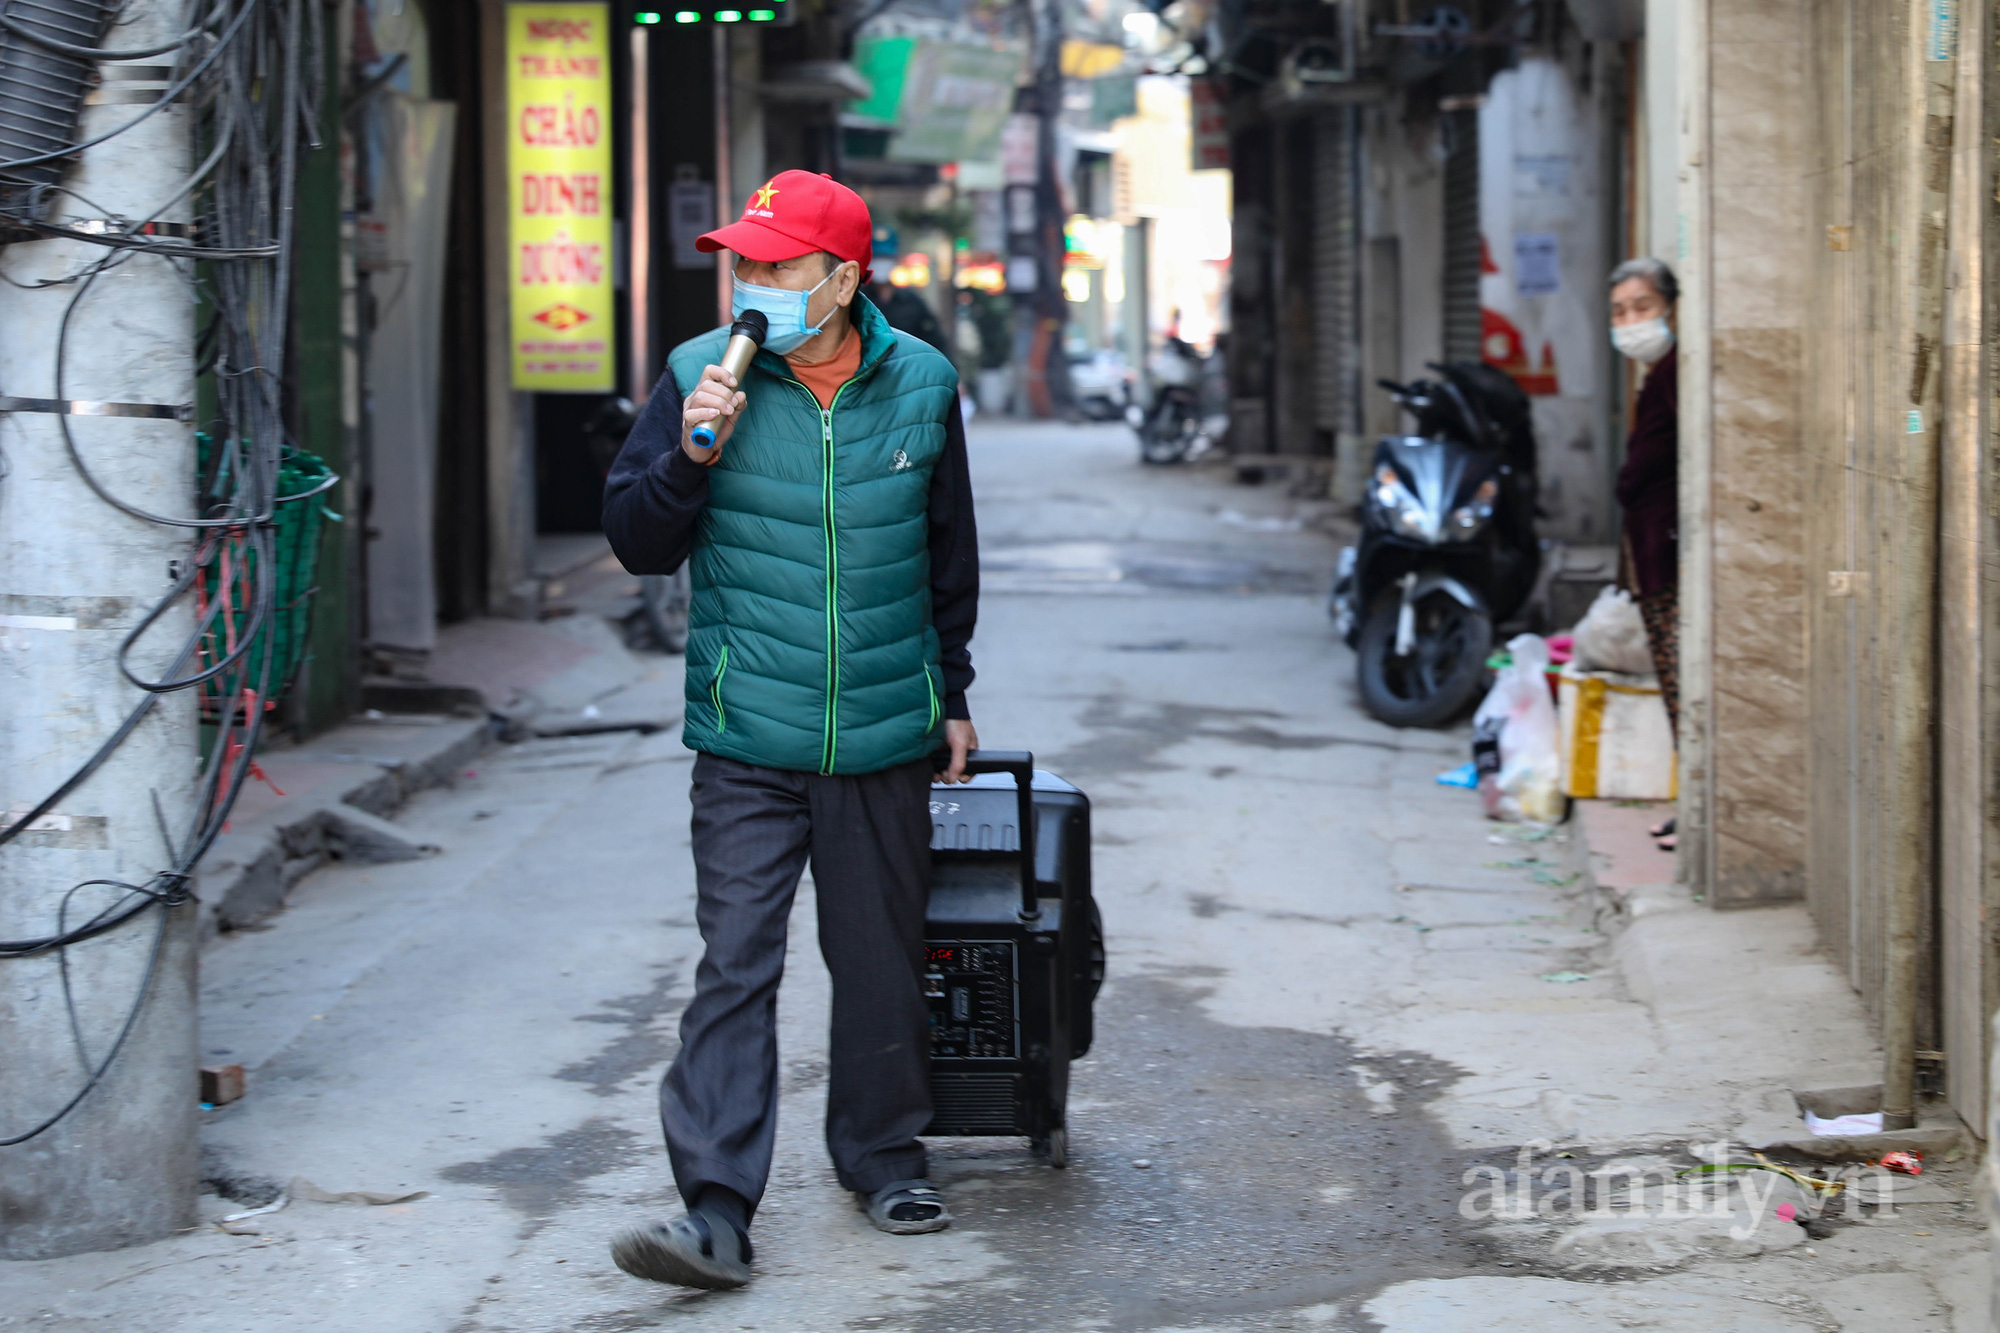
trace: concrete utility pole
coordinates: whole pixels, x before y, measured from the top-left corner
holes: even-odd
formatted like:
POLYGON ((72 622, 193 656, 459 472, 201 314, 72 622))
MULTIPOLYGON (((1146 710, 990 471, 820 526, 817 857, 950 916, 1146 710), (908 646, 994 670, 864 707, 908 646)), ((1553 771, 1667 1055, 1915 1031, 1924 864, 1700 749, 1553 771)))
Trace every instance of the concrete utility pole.
MULTIPOLYGON (((196 471, 191 425, 171 418, 61 414, 20 400, 54 398, 58 325, 78 288, 73 283, 0 295, 0 449, 0 696, 7 700, 0 754, 0 828, 40 803, 96 751, 143 697, 117 668, 118 646, 192 556, 188 531, 127 517, 91 494, 67 455, 61 426, 109 492, 158 515, 191 518, 196 471)), ((66 951, 75 1022, 67 1011, 57 954, 0 959, 0 1140, 32 1130, 78 1092, 117 1038, 165 932, 131 1032, 103 1080, 48 1133, 0 1151, 0 1258, 39 1258, 147 1241, 192 1224, 198 1177, 194 907, 148 910, 116 930, 66 951)), ((191 827, 199 755, 196 690, 165 695, 107 762, 32 829, 0 848, 0 938, 17 940, 54 934, 72 886, 94 878, 143 883, 175 858, 168 841, 191 827)), ((61 397, 74 403, 185 405, 194 401, 195 314, 189 287, 166 259, 137 254, 95 280, 70 320, 61 397)), ((191 165, 188 111, 173 107, 86 151, 64 174, 53 216, 82 220, 148 216, 185 184, 191 165)), ((171 81, 173 55, 105 64, 107 97, 82 112, 83 140, 124 125, 171 81)), ((105 257, 103 248, 60 238, 7 244, 3 263, 16 282, 64 278, 105 257)), ((107 44, 130 50, 168 43, 193 21, 183 0, 135 0, 107 44)), ((191 597, 159 620, 130 657, 138 674, 160 676, 194 625, 191 597)), ((75 928, 121 895, 97 886, 68 898, 67 923, 75 928)), ((187 221, 185 201, 163 217, 187 221)))
POLYGON ((1068 371, 1062 345, 1067 312, 1062 286, 1065 226, 1057 135, 1064 90, 1061 62, 1064 36, 1062 0, 1022 0, 1022 12, 1030 35, 1034 77, 1032 105, 1036 121, 1036 177, 1034 187, 1034 228, 1032 238, 1022 238, 1010 217, 1010 254, 1033 256, 1036 276, 1033 290, 1015 293, 1016 345, 1030 416, 1051 417, 1071 400, 1068 371))

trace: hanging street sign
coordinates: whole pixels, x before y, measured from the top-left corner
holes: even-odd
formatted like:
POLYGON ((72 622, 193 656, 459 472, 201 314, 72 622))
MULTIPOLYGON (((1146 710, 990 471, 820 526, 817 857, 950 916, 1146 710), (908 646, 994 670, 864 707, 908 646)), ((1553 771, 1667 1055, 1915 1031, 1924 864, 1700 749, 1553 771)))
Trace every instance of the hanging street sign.
POLYGON ((1012 111, 1023 59, 1020 50, 905 36, 866 36, 857 41, 853 63, 871 85, 871 95, 846 108, 849 114, 895 129, 885 149, 889 161, 929 163, 988 162, 1000 155, 1002 131, 1012 111))
POLYGON ((1224 92, 1221 83, 1205 78, 1195 78, 1189 82, 1191 126, 1191 170, 1227 169, 1231 166, 1230 141, 1224 92))
POLYGON ((561 2, 508 4, 506 30, 508 141, 511 381, 517 391, 606 392, 615 386, 611 123, 613 113, 606 4, 561 2))

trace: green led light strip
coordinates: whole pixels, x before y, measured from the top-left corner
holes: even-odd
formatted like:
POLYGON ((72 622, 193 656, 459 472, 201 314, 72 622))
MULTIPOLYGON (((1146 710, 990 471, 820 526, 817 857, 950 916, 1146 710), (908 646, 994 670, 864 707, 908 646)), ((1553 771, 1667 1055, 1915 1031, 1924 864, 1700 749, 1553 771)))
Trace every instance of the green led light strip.
POLYGON ((723 9, 708 11, 685 9, 670 11, 637 11, 632 13, 631 20, 634 24, 646 26, 661 25, 669 20, 678 25, 691 25, 706 22, 729 23, 775 23, 782 17, 784 11, 776 6, 786 4, 789 0, 765 0, 774 7, 745 10, 723 9))

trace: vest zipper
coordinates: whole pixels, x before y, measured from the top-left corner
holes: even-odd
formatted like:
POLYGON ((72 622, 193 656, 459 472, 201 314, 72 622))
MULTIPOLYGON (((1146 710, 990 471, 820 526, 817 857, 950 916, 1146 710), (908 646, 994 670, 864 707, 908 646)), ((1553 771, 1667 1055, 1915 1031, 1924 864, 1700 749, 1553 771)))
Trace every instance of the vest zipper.
POLYGON ((726 733, 726 714, 721 697, 721 686, 728 663, 729 648, 725 644, 720 655, 717 667, 711 680, 710 691, 711 701, 717 716, 717 734, 726 733))
POLYGON ((821 774, 833 773, 837 752, 837 704, 840 676, 838 618, 838 563, 835 520, 833 411, 848 384, 840 385, 828 407, 819 408, 817 396, 803 382, 794 379, 785 381, 794 384, 807 394, 821 418, 823 457, 823 517, 827 579, 826 610, 827 673, 821 774))

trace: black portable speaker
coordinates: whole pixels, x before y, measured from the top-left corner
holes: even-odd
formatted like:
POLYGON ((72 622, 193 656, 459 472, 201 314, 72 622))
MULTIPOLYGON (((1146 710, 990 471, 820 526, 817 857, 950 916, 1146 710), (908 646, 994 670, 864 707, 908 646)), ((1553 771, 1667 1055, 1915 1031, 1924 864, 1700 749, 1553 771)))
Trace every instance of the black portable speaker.
POLYGON ((1066 1166, 1065 1112, 1070 1062, 1087 1054, 1092 1038, 1092 1006, 1104 974, 1103 926, 1091 891, 1089 800, 1081 791, 1054 774, 1035 771, 1028 751, 974 751, 966 764, 973 783, 932 787, 932 880, 926 926, 926 996, 930 1006, 933 1119, 924 1133, 935 1136, 1024 1135, 1056 1167, 1066 1166))

